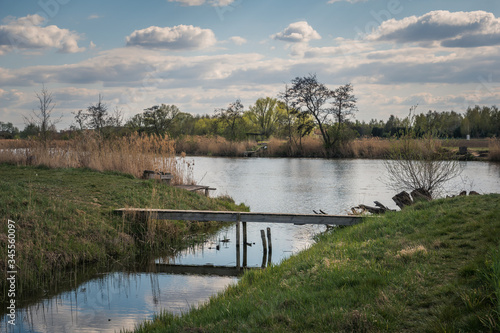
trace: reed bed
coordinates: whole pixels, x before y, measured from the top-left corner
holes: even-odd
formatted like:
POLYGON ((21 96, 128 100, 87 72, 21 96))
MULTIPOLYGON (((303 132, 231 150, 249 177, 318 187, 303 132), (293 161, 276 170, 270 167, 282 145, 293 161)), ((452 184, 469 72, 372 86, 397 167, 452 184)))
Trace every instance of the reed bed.
POLYGON ((489 160, 492 161, 500 161, 500 139, 491 139, 490 138, 488 147, 489 149, 489 160))
POLYGON ((249 150, 257 144, 255 141, 241 141, 239 142, 229 141, 222 137, 218 136, 188 136, 177 140, 175 143, 175 151, 178 153, 183 153, 191 155, 221 156, 243 156, 245 151, 249 150))
POLYGON ((0 151, 0 162, 8 162, 20 165, 43 165, 53 168, 88 168, 99 171, 115 171, 130 174, 138 178, 142 176, 144 170, 168 172, 173 174, 172 184, 191 182, 190 163, 183 159, 175 159, 175 142, 167 137, 152 135, 144 135, 133 133, 127 136, 105 139, 95 132, 87 131, 81 133, 73 139, 46 144, 37 140, 27 140, 19 142, 11 142, 16 140, 8 140, 0 151))
POLYGON ((344 156, 354 158, 386 158, 394 145, 394 140, 383 139, 374 137, 375 138, 364 138, 351 141, 341 147, 341 154, 344 156))

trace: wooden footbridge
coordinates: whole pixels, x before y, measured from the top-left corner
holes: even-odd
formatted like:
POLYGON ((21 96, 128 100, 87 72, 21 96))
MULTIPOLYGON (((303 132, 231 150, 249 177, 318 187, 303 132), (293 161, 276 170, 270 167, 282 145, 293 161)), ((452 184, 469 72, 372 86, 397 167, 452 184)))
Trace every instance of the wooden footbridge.
MULTIPOLYGON (((277 213, 244 212, 234 211, 183 210, 159 209, 125 208, 115 210, 115 213, 122 215, 128 215, 143 219, 149 219, 181 220, 205 222, 211 221, 228 222, 236 222, 236 238, 237 260, 236 269, 240 269, 240 222, 243 227, 243 242, 244 248, 243 259, 244 257, 243 267, 246 267, 246 262, 247 228, 246 223, 289 223, 297 225, 313 224, 317 225, 338 226, 350 226, 362 222, 362 216, 318 214, 299 214, 277 213)), ((268 239, 270 256, 272 250, 270 232, 268 227, 268 239)), ((265 235, 261 229, 264 251, 266 254, 265 235)))
POLYGON ((139 217, 143 217, 155 219, 180 220, 185 220, 205 222, 211 221, 230 222, 250 222, 273 223, 291 223, 300 225, 307 224, 347 226, 356 224, 362 222, 362 217, 358 216, 344 215, 314 214, 300 214, 278 213, 245 212, 231 211, 186 210, 156 209, 128 208, 121 208, 114 211, 119 214, 128 214, 139 217))

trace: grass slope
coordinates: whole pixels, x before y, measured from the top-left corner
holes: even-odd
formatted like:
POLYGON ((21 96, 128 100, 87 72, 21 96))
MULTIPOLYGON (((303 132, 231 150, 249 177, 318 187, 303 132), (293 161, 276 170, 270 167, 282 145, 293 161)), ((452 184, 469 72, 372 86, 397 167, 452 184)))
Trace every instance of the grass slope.
POLYGON ((399 212, 390 213, 383 217, 368 219, 360 225, 337 230, 319 237, 317 244, 280 264, 262 271, 248 271, 237 286, 229 287, 223 294, 211 299, 208 304, 179 317, 164 313, 137 328, 137 332, 411 332, 486 332, 499 331, 500 261, 500 194, 482 196, 460 197, 419 204, 399 212))
MULTIPOLYGON (((7 248, 7 218, 16 222, 16 263, 18 267, 17 295, 27 290, 31 292, 37 289, 43 290, 55 282, 57 274, 65 268, 77 266, 84 263, 96 262, 104 264, 136 256, 140 252, 151 252, 161 247, 174 246, 182 236, 193 231, 213 229, 217 224, 186 223, 178 221, 168 223, 149 221, 143 222, 116 216, 112 213, 114 209, 124 207, 227 210, 247 210, 243 205, 237 206, 230 198, 210 198, 151 181, 136 179, 129 175, 112 172, 99 172, 88 169, 52 169, 41 167, 21 167, 0 163, 0 214, 2 221, 0 244, 2 248, 7 248)), ((6 273, 7 256, 2 256, 0 260, 1 271, 6 273)), ((6 294, 6 278, 1 281, 2 299, 6 294)))

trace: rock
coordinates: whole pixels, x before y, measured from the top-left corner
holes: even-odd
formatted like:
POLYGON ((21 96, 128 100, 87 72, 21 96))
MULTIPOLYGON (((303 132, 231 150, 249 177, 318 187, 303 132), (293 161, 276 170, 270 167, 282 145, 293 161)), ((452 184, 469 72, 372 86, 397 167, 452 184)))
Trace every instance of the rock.
POLYGON ((469 193, 469 197, 471 195, 480 195, 478 192, 474 191, 470 191, 469 193))
POLYGON ((459 196, 466 196, 467 194, 467 192, 465 191, 461 191, 463 192, 460 192, 459 196))

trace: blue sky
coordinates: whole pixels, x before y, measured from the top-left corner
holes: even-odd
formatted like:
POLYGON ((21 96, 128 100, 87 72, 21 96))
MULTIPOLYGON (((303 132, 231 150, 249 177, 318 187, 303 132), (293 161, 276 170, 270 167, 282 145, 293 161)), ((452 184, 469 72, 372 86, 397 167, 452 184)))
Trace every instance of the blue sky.
POLYGON ((417 104, 419 112, 454 110, 462 113, 470 105, 500 105, 500 0, 325 0, 319 1, 199 0, 105 1, 49 0, 29 1, 0 0, 0 121, 11 122, 20 129, 24 128, 23 115, 28 116, 37 106, 36 93, 44 86, 53 93, 55 104, 54 117, 62 117, 57 129, 68 128, 73 121, 73 112, 96 103, 100 93, 110 109, 119 108, 127 119, 146 108, 161 103, 177 105, 184 112, 208 114, 240 98, 247 109, 259 97, 275 96, 295 77, 316 73, 319 80, 331 88, 351 82, 358 101, 357 119, 368 121, 373 118, 386 120, 391 114, 404 117, 411 106, 417 104))

